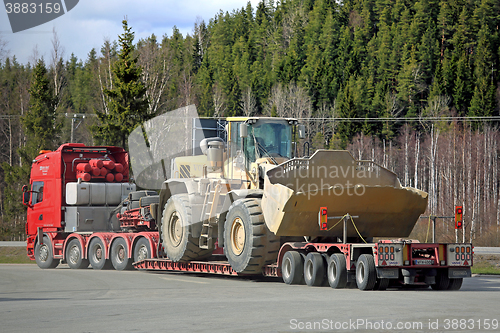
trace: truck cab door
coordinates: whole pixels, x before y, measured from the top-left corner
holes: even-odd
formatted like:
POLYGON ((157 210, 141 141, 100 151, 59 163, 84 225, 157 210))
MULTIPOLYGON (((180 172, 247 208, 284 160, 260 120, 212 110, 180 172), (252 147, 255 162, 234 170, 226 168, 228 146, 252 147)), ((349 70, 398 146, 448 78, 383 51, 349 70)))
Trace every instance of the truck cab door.
POLYGON ((55 206, 53 200, 53 194, 55 189, 49 189, 53 182, 51 181, 33 181, 31 188, 31 193, 30 204, 28 207, 28 212, 27 216, 29 229, 28 234, 35 234, 38 227, 48 228, 55 227, 57 222, 55 218, 55 206))

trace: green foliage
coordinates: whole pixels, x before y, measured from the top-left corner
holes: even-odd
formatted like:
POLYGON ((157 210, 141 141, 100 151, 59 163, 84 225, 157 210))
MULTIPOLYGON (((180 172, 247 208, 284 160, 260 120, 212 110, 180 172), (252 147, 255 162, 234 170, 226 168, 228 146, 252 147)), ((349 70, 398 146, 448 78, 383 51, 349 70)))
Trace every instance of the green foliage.
POLYGON ((55 106, 55 100, 47 74, 47 70, 43 61, 39 60, 33 70, 31 85, 29 89, 29 110, 21 119, 25 136, 25 142, 18 150, 19 160, 19 164, 10 164, 5 161, 2 165, 5 185, 4 190, 4 217, 9 221, 14 221, 14 228, 11 227, 7 233, 18 235, 22 232, 24 225, 23 221, 25 209, 21 201, 21 190, 22 186, 29 183, 29 179, 31 164, 33 160, 38 154, 40 150, 56 148, 58 137, 60 133, 62 124, 56 121, 55 106))
MULTIPOLYGON (((25 208, 22 202, 22 192, 21 190, 23 185, 29 184, 29 179, 31 163, 26 163, 22 166, 11 166, 5 162, 0 166, 2 167, 5 179, 4 197, 4 221, 17 221, 17 223, 24 220, 25 208)), ((14 229, 11 225, 7 225, 0 230, 0 234, 7 235, 18 235, 22 233, 22 226, 14 229)))
POLYGON ((318 149, 325 149, 325 139, 323 134, 319 131, 318 131, 312 139, 311 142, 311 150, 314 151, 318 149))
POLYGON ((29 108, 29 112, 22 117, 21 120, 28 138, 26 146, 23 150, 30 161, 35 157, 39 150, 44 149, 52 149, 56 148, 54 138, 56 138, 61 129, 61 124, 56 122, 55 103, 55 99, 47 75, 47 70, 42 60, 39 60, 34 69, 32 83, 29 90, 30 97, 29 108))
POLYGON ((154 116, 148 113, 148 105, 145 96, 146 89, 141 81, 141 69, 137 64, 137 59, 133 53, 134 49, 133 41, 134 34, 125 19, 123 25, 124 33, 119 36, 120 51, 118 53, 118 58, 113 67, 113 85, 111 89, 104 89, 104 93, 109 99, 106 112, 95 111, 101 124, 93 126, 92 130, 95 138, 100 144, 115 145, 120 145, 126 149, 126 141, 128 136, 136 127, 154 116))
MULTIPOLYGON (((22 247, 0 247, 0 263, 5 264, 5 263, 14 264, 33 264, 37 263, 33 260, 30 260, 26 253, 26 246, 22 247)), ((4 240, 12 240, 8 237, 4 237, 3 241, 4 240)))
MULTIPOLYGON (((195 103, 200 116, 220 116, 241 115, 245 92, 250 90, 255 100, 255 115, 266 113, 276 117, 280 111, 274 103, 271 88, 296 86, 295 92, 286 98, 288 102, 307 99, 307 117, 319 116, 324 105, 334 110, 334 117, 363 118, 400 118, 402 122, 337 122, 334 131, 322 131, 330 148, 344 148, 360 132, 388 141, 399 137, 404 118, 434 115, 499 116, 500 52, 500 2, 493 0, 450 1, 440 0, 409 1, 405 0, 289 0, 284 1, 262 1, 253 9, 250 3, 231 12, 220 12, 206 22, 196 22, 193 34, 184 35, 175 27, 157 43, 155 35, 134 45, 134 34, 126 21, 122 22, 124 31, 117 41, 105 41, 100 49, 90 50, 87 59, 78 59, 73 55, 64 63, 51 64, 45 72, 39 63, 22 65, 14 58, 3 58, 0 64, 0 114, 8 116, 23 116, 22 124, 19 118, 0 119, 0 133, 8 144, 3 145, 0 161, 8 164, 0 178, 0 185, 27 177, 27 171, 21 176, 8 168, 16 165, 26 167, 39 149, 53 149, 57 140, 68 141, 70 121, 66 121, 64 129, 56 120, 51 89, 54 85, 54 67, 61 68, 65 83, 58 97, 58 112, 94 114, 98 117, 87 117, 79 129, 80 133, 75 140, 91 144, 109 144, 126 146, 126 136, 139 124, 157 114, 195 103), (152 82, 158 82, 154 76, 160 72, 165 73, 166 80, 154 94, 154 102, 158 107, 150 110, 152 82), (150 53, 145 49, 152 46, 162 52, 150 53), (28 103, 29 91, 37 98, 28 103), (94 122, 92 128, 93 140, 88 132, 89 125, 94 122), (31 82, 36 76, 45 79, 31 82)), ((413 121, 410 125, 417 130, 426 130, 413 121)), ((1 197, 5 200, 10 185, 6 185, 1 197)), ((312 128, 309 138, 315 138, 317 129, 312 128)), ((10 200, 18 201, 16 193, 10 200)))

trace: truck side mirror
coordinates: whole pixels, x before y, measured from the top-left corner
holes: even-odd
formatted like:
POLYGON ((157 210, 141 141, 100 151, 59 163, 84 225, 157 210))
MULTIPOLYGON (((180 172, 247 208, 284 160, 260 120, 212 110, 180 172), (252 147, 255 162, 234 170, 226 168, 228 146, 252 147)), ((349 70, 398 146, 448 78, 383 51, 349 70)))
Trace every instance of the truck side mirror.
POLYGON ((29 205, 30 199, 30 191, 25 191, 23 186, 23 204, 27 206, 29 205))
POLYGON ((242 138, 246 138, 248 136, 248 132, 247 125, 246 123, 242 123, 238 126, 240 126, 240 137, 242 138))
POLYGON ((301 124, 299 125, 298 126, 298 133, 299 139, 305 139, 306 135, 305 137, 305 126, 301 124))

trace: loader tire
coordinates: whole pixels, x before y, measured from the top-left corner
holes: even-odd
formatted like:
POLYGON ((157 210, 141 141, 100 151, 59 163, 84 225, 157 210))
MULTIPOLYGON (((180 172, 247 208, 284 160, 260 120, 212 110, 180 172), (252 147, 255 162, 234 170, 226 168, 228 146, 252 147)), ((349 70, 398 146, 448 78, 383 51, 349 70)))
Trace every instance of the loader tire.
POLYGON ((199 239, 192 237, 190 226, 193 222, 187 194, 178 194, 172 196, 165 205, 162 218, 161 229, 163 245, 168 258, 175 262, 184 262, 202 258, 211 254, 212 250, 199 249, 199 239))
POLYGON ((54 259, 53 254, 52 245, 50 240, 47 236, 43 236, 43 244, 37 243, 35 246, 35 254, 34 252, 36 262, 39 267, 43 269, 49 269, 56 268, 61 261, 58 259, 54 259))
POLYGON ((236 272, 244 274, 262 274, 262 266, 275 262, 277 258, 280 245, 279 237, 270 232, 265 223, 260 204, 260 199, 249 198, 236 200, 230 207, 226 218, 224 230, 224 251, 231 266, 236 272))

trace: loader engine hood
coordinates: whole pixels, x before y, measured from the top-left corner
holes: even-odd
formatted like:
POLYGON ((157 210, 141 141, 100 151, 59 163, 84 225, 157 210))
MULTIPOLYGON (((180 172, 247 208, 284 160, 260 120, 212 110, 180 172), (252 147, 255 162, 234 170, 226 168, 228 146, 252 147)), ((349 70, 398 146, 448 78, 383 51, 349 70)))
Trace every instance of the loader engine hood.
MULTIPOLYGON (((401 185, 395 173, 371 161, 355 160, 348 151, 317 150, 310 158, 298 158, 289 160, 265 172, 262 208, 267 227, 278 236, 307 236, 342 237, 342 222, 330 230, 320 230, 318 222, 318 214, 320 207, 327 207, 329 216, 342 216, 348 214, 359 217, 353 220, 362 237, 408 237, 420 215, 426 210, 428 193, 401 185)), ((350 222, 347 229, 347 237, 357 237, 357 231, 350 222)), ((328 224, 329 229, 338 221, 329 219, 328 224)))

